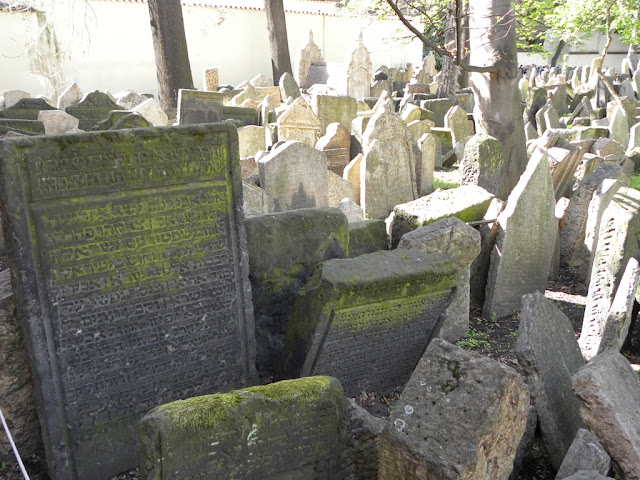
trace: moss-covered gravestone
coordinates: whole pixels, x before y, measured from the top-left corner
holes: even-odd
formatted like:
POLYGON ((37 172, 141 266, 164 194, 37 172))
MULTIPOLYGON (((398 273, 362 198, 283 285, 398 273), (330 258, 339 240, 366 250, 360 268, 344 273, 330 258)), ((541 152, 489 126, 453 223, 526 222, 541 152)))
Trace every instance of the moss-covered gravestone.
POLYGON ((291 376, 324 374, 337 377, 342 383, 347 395, 354 396, 363 391, 390 392, 407 381, 430 340, 438 331, 444 318, 442 314, 450 303, 452 291, 456 284, 456 266, 448 257, 436 257, 423 252, 404 250, 374 252, 351 259, 333 259, 322 263, 297 298, 285 341, 284 362, 286 374, 291 376))
POLYGON ((77 104, 70 106, 65 109, 66 113, 72 115, 80 120, 78 129, 88 131, 93 130, 101 122, 105 120, 109 117, 111 111, 116 110, 124 110, 124 108, 118 105, 105 93, 96 90, 86 94, 82 100, 77 104))
MULTIPOLYGON (((0 112, 0 118, 12 119, 29 120, 34 121, 38 120, 38 115, 40 111, 47 110, 57 110, 41 98, 22 98, 13 105, 0 112)), ((25 130, 32 131, 28 128, 20 128, 25 130)))
POLYGON ((224 94, 218 92, 202 91, 186 89, 178 89, 177 119, 179 125, 185 125, 205 123, 212 123, 222 121, 223 113, 224 94))
POLYGON ((242 480, 249 479, 280 479, 287 480, 310 479, 335 479, 346 439, 346 400, 339 381, 334 378, 320 376, 291 380, 224 393, 197 397, 165 404, 153 410, 142 420, 140 428, 140 441, 142 457, 141 472, 143 479, 165 480, 210 479, 242 480))
POLYGON ((228 124, 183 127, 154 128, 0 140, 2 214, 16 290, 15 297, 34 376, 34 395, 42 426, 50 477, 55 480, 104 479, 139 464, 135 423, 154 406, 178 399, 247 385, 253 375, 255 345, 241 198, 241 186, 236 129, 228 124))

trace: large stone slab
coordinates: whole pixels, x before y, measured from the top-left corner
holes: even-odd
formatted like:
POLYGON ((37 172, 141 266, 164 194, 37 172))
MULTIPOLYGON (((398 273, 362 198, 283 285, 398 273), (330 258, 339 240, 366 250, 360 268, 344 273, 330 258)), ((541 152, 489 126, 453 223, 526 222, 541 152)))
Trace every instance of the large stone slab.
POLYGON ((187 396, 208 393, 246 384, 253 376, 254 351, 253 322, 244 233, 236 128, 225 125, 159 128, 0 140, 3 212, 13 273, 20 321, 25 332, 34 380, 34 393, 40 417, 51 479, 104 479, 139 464, 135 424, 153 406, 187 396))
POLYGON ((494 196, 482 188, 474 185, 469 185, 447 190, 437 191, 429 195, 410 202, 398 205, 394 209, 395 215, 391 229, 392 246, 396 246, 404 234, 421 227, 447 217, 455 217, 465 222, 481 220, 494 196))
POLYGON ((532 401, 537 410, 544 444, 554 467, 559 468, 579 429, 584 426, 579 414, 579 402, 571 387, 571 376, 579 370, 584 363, 571 322, 566 316, 539 292, 524 296, 516 346, 516 354, 531 392, 532 401))
POLYGON ((296 141, 288 141, 271 150, 270 154, 262 158, 258 161, 260 184, 274 200, 274 207, 276 212, 301 208, 322 207, 328 207, 328 180, 326 155, 310 146, 296 141))
POLYGON ((456 282, 457 287, 450 305, 444 314, 445 318, 439 337, 450 342, 454 342, 465 335, 469 328, 470 282, 470 265, 480 252, 481 237, 479 232, 455 217, 449 217, 438 221, 405 234, 398 245, 399 249, 417 250, 436 255, 448 255, 455 261, 459 269, 456 282))
POLYGON ((462 185, 478 185, 494 195, 498 192, 503 161, 503 153, 502 144, 495 138, 483 133, 480 133, 473 136, 465 145, 463 158, 460 165, 460 169, 462 173, 462 185))
POLYGON ((580 414, 591 431, 595 434, 611 457, 621 469, 624 479, 640 479, 640 412, 638 406, 640 402, 640 386, 637 376, 626 359, 617 351, 608 351, 596 356, 572 377, 573 388, 581 403, 580 414))
POLYGON ((598 242, 595 253, 584 317, 579 343, 584 357, 590 359, 600 351, 600 345, 607 318, 623 275, 629 261, 633 257, 637 258, 639 252, 638 241, 640 237, 640 191, 622 186, 617 192, 604 212, 601 222, 598 242))
POLYGON ((587 429, 581 428, 578 431, 556 475, 555 480, 562 480, 578 472, 578 471, 587 469, 596 471, 605 476, 609 472, 611 464, 611 459, 602 446, 595 435, 587 429))
POLYGON ((442 257, 434 257, 423 252, 396 250, 375 252, 350 259, 334 259, 322 263, 297 298, 285 341, 284 362, 287 374, 292 376, 326 374, 340 379, 348 396, 354 396, 363 391, 391 392, 398 386, 404 385, 429 341, 438 331, 442 323, 441 314, 450 303, 452 290, 455 285, 456 268, 452 261, 442 257))
POLYGON ((420 360, 392 413, 382 434, 379 473, 379 480, 413 479, 428 480, 477 479, 506 480, 513 469, 513 462, 519 442, 525 430, 529 409, 529 394, 522 377, 511 368, 494 360, 462 349, 439 339, 434 339, 420 360))
POLYGON ((185 125, 220 122, 223 118, 222 112, 224 100, 224 94, 216 92, 185 89, 178 89, 177 117, 177 122, 181 125, 185 125))
POLYGON ((486 298, 482 313, 485 318, 498 317, 508 315, 520 309, 522 296, 528 293, 545 290, 557 235, 557 221, 555 217, 555 202, 550 170, 546 154, 540 151, 533 155, 520 179, 508 198, 506 207, 497 218, 498 228, 496 243, 492 252, 490 269, 488 274, 486 298))
POLYGON ((289 479, 336 478, 339 461, 345 447, 346 425, 346 400, 338 380, 328 377, 310 377, 248 388, 241 390, 180 400, 160 406, 143 418, 140 428, 140 442, 143 458, 141 473, 143 478, 160 480, 213 479, 243 480, 248 479, 289 479))

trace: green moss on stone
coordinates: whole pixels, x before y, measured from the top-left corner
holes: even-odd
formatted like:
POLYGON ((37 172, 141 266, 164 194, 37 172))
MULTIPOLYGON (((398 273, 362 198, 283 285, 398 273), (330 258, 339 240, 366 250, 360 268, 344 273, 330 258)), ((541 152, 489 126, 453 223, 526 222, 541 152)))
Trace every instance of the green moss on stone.
POLYGON ((305 401, 316 400, 322 392, 328 388, 330 383, 329 377, 323 376, 315 376, 289 380, 285 380, 267 385, 257 386, 242 390, 235 390, 231 394, 245 394, 246 392, 280 402, 305 401))

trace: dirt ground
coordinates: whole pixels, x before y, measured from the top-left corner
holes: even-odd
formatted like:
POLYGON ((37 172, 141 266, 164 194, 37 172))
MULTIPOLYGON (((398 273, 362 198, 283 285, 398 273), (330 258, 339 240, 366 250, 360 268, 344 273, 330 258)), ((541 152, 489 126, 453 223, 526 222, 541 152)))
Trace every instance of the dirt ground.
MULTIPOLYGON (((515 346, 519 319, 517 314, 497 320, 485 320, 477 310, 472 310, 470 320, 470 334, 458 344, 464 347, 473 350, 493 358, 520 371, 515 354, 515 346)), ((571 321, 578 337, 581 329, 586 299, 586 291, 577 284, 569 272, 561 271, 557 280, 548 282, 546 295, 571 321)), ((525 461, 523 468, 516 480, 553 480, 555 476, 547 455, 538 435, 531 453, 525 461)), ((374 392, 362 393, 357 400, 371 412, 379 416, 385 415, 388 411, 389 406, 394 404, 399 396, 399 389, 391 397, 383 397, 374 392)), ((640 363, 640 333, 637 328, 632 328, 622 353, 634 364, 640 363)), ((46 466, 41 456, 37 455, 23 460, 32 480, 50 480, 46 473, 46 466)), ((22 480, 18 465, 0 465, 0 480, 22 480)), ((137 469, 114 476, 111 480, 131 480, 140 478, 137 469)))

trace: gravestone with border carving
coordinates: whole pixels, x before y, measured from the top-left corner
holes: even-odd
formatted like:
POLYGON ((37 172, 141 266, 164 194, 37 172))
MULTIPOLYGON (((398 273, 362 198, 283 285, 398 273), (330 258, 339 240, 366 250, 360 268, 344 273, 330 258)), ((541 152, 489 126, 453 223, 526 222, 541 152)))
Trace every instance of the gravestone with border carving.
POLYGON ((92 130, 102 121, 108 118, 111 111, 116 110, 124 110, 124 108, 118 105, 105 93, 95 90, 85 95, 79 103, 65 108, 65 112, 79 119, 79 129, 87 131, 92 130))
POLYGON ((254 375, 255 341, 241 198, 241 184, 236 130, 232 125, 219 125, 155 128, 15 139, 0 141, 3 224, 7 235, 20 321, 24 331, 34 379, 34 395, 40 415, 50 477, 55 480, 106 478, 139 465, 135 423, 152 408, 167 401, 238 387, 249 383, 254 375))

